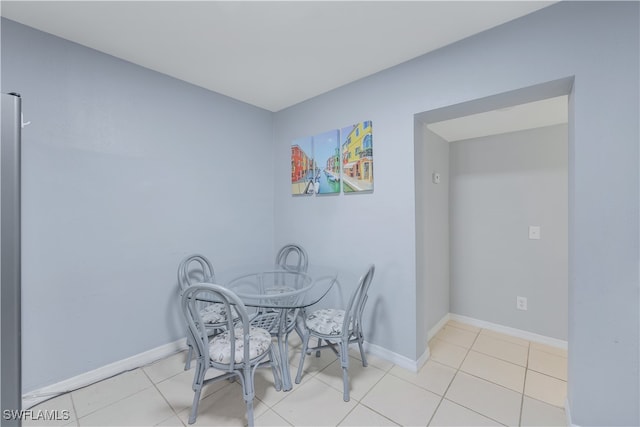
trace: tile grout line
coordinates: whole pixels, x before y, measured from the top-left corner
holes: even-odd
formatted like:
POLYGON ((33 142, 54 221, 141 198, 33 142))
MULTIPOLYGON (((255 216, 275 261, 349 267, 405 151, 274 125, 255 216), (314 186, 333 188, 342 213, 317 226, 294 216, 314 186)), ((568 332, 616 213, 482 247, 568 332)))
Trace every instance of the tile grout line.
MULTIPOLYGON (((509 364, 517 367, 525 369, 525 379, 526 377, 526 373, 529 369, 528 367, 530 347, 531 342, 527 341, 528 345, 524 346, 519 344, 511 343, 523 347, 527 348, 527 356, 525 366, 506 360, 491 354, 485 353, 472 348, 480 334, 479 331, 476 339, 465 356, 460 366, 459 370, 461 370, 462 365, 471 351, 478 353, 483 355, 509 364)), ((462 371, 463 373, 488 382, 509 390, 513 391, 517 393, 519 392, 503 385, 490 380, 486 378, 481 377, 465 371, 462 371)), ((524 394, 524 380, 523 383, 523 388, 521 394, 524 394)), ((504 340, 500 340, 504 342, 508 342, 510 341, 504 340)))
MULTIPOLYGON (((473 375, 461 370, 462 365, 468 354, 472 349, 470 346, 467 353, 461 363, 459 369, 458 367, 454 376, 441 400, 441 401, 445 399, 445 396, 458 373, 461 372, 465 374, 479 379, 490 383, 503 388, 507 390, 514 391, 499 384, 494 383, 486 379, 473 375)), ((503 423, 493 418, 474 409, 470 408, 452 400, 449 401, 468 410, 483 417, 491 420, 501 425, 505 425, 503 423)), ((473 343, 472 346, 480 335, 480 332, 484 329, 480 328, 480 331, 477 332, 476 338, 473 343)), ((434 417, 430 421, 431 423, 434 417)), ((434 414, 435 417, 435 411, 434 414)))
POLYGON ((469 350, 484 356, 490 357, 499 361, 510 364, 511 365, 522 368, 527 369, 526 365, 524 366, 517 363, 515 363, 511 361, 503 359, 494 355, 482 352, 475 349, 471 349, 469 350))
POLYGON ((528 349, 530 347, 531 341, 527 340, 523 338, 513 336, 506 333, 500 332, 485 328, 480 328, 481 331, 486 331, 486 333, 482 335, 488 337, 504 342, 524 347, 528 349), (517 342, 518 341, 525 341, 527 344, 524 345, 517 342))
MULTIPOLYGON (((394 424, 401 425, 394 420, 388 417, 362 402, 362 401, 371 391, 377 385, 388 375, 390 375, 395 378, 402 380, 402 379, 390 373, 392 368, 397 365, 393 364, 389 370, 385 371, 383 376, 368 390, 358 404, 359 404, 375 413, 380 416, 394 423, 394 424)), ((354 411, 357 406, 357 404, 350 412, 350 413, 354 411)), ((344 421, 345 417, 340 422, 344 421)))
POLYGON ((76 408, 75 406, 75 402, 73 397, 72 392, 68 392, 70 400, 71 400, 72 408, 72 409, 74 412, 75 418, 75 422, 76 426, 80 426, 78 413, 76 408))
MULTIPOLYGON (((153 385, 153 386, 160 395, 167 405, 176 418, 180 421, 180 422, 184 427, 184 424, 173 407, 161 391, 157 386, 157 384, 152 380, 147 372, 143 369, 142 370, 144 374, 149 380, 153 385)), ((168 417, 164 420, 163 420, 159 422, 163 422, 167 420, 172 417, 168 417)), ((168 378, 174 378, 172 377, 174 376, 170 377, 168 378)))
POLYGON ((529 362, 531 351, 531 343, 529 343, 529 347, 527 353, 527 359, 525 371, 525 376, 523 384, 523 388, 522 392, 520 409, 519 420, 519 426, 522 426, 522 418, 524 402, 526 383, 529 371, 529 362))
MULTIPOLYGON (((505 359, 470 348, 469 349, 490 357, 500 360, 525 369, 525 376, 521 396, 520 419, 519 423, 521 426, 522 420, 523 403, 525 396, 529 398, 550 406, 562 409, 564 408, 545 401, 528 396, 525 393, 526 380, 530 372, 535 372, 541 375, 567 383, 564 379, 533 369, 529 367, 530 355, 531 351, 537 350, 553 356, 566 359, 565 356, 553 353, 541 348, 534 348, 534 342, 528 340, 526 346, 501 337, 484 334, 488 336, 504 343, 516 345, 520 347, 526 348, 527 352, 526 364, 523 366, 505 359)), ((518 392, 514 390, 492 381, 461 370, 462 364, 456 373, 461 372, 511 391, 518 392)), ((485 417, 492 419, 486 415, 473 410, 470 408, 466 408, 485 417)), ((485 329, 481 327, 476 339, 480 337, 481 333, 485 329)), ((447 325, 462 330, 468 330, 451 325, 447 325)), ((490 333, 495 331, 488 330, 490 333)), ((458 344, 448 343, 452 345, 458 344)), ((465 360, 469 353, 465 356, 465 360)))
MULTIPOLYGON (((523 380, 521 396, 520 397, 520 403, 518 421, 518 426, 521 426, 522 412, 523 403, 524 397, 524 387, 525 387, 530 348, 531 344, 530 341, 527 341, 527 346, 520 346, 527 348, 527 357, 525 369, 525 376, 523 380)), ((493 384, 495 384, 508 390, 514 391, 514 390, 499 384, 493 382, 483 378, 477 377, 493 384)), ((516 345, 520 345, 513 342, 495 337, 498 340, 516 345)), ((504 361, 506 362, 519 367, 523 367, 522 366, 509 361, 504 361)), ((505 360, 499 358, 492 355, 486 355, 495 358, 499 360, 505 360)), ((493 418, 486 416, 488 415, 480 414, 488 418, 493 419, 493 418)), ((485 353, 479 352, 483 354, 485 353)), ((498 422, 497 420, 494 421, 498 422)))
POLYGON ((473 341, 467 350, 467 352, 462 360, 460 364, 456 369, 455 373, 444 392, 443 393, 437 406, 427 423, 427 426, 429 426, 433 420, 444 399, 452 384, 459 372, 462 365, 466 359, 473 346, 479 337, 480 331, 478 331, 473 341))
POLYGON ((545 405, 560 409, 564 411, 565 409, 564 407, 555 405, 551 403, 538 399, 537 398, 526 395, 523 396, 531 400, 536 400, 534 401, 539 402, 545 405))
MULTIPOLYGON (((526 385, 526 378, 528 378, 530 372, 534 372, 539 375, 560 381, 567 384, 567 380, 549 374, 529 367, 530 355, 533 350, 535 349, 531 346, 528 354, 529 356, 527 360, 527 367, 525 381, 525 387, 526 385)), ((556 405, 548 401, 542 400, 525 394, 524 389, 523 390, 523 401, 525 396, 536 401, 543 403, 550 406, 562 409, 563 411, 567 411, 565 407, 556 405)), ((537 350, 545 352, 544 350, 536 349, 537 350)), ((551 354, 550 352, 546 354, 551 354)), ((561 355, 557 357, 562 357, 561 355)), ((565 397, 566 400, 566 394, 565 397)))
MULTIPOLYGON (((507 363, 516 367, 524 369, 526 375, 527 366, 523 366, 500 358, 493 355, 484 353, 469 347, 469 351, 465 357, 465 358, 460 366, 460 369, 463 373, 474 377, 498 386, 511 391, 518 393, 524 393, 524 380, 523 383, 523 388, 522 392, 520 392, 504 385, 493 381, 487 378, 482 377, 467 371, 462 370, 462 365, 466 359, 467 356, 473 351, 480 354, 490 358, 495 359, 502 362, 507 363)), ((528 361, 528 355, 527 358, 528 361)))
MULTIPOLYGON (((350 395, 350 400, 352 399, 356 401, 355 406, 335 425, 338 426, 356 409, 358 405, 362 405, 370 409, 379 415, 395 423, 396 422, 370 408, 361 402, 371 391, 388 373, 388 372, 374 366, 370 366, 383 372, 383 374, 378 381, 375 382, 364 394, 361 399, 355 399, 350 395)), ((322 378, 317 378, 319 381, 333 389, 336 390, 334 387, 321 379, 322 378)), ((349 355, 347 356, 357 361, 362 365, 362 360, 349 355)), ((323 369, 316 374, 318 374, 323 371, 327 369, 334 363, 337 361, 332 362, 323 369)), ((349 378, 349 384, 351 384, 351 378, 349 378)), ((342 390, 337 390, 338 391, 342 393, 342 390)), ((369 362, 366 366, 369 367, 369 362)))
MULTIPOLYGON (((482 354, 488 356, 498 359, 502 361, 506 362, 522 367, 526 367, 526 361, 524 366, 500 356, 493 354, 477 349, 473 349, 474 351, 482 354)), ((529 350, 528 346, 525 346, 508 341, 495 338, 498 342, 499 341, 504 344, 510 344, 519 347, 528 349, 527 350, 527 359, 528 361, 528 356, 529 350)), ((489 336, 488 336, 490 338, 494 338, 489 336)))
MULTIPOLYGON (((114 405, 119 402, 137 394, 151 387, 152 386, 146 386, 146 387, 131 393, 112 402, 103 406, 94 409, 80 417, 76 410, 77 419, 84 418, 96 412, 114 405)), ((133 368, 135 369, 128 370, 104 379, 85 386, 69 392, 67 393, 70 394, 76 391, 81 390, 114 378, 127 373, 134 372, 139 369, 142 370, 142 368, 133 368)), ((152 381, 149 382, 153 385, 152 381)), ((75 408, 75 402, 74 404, 74 410, 75 408)))
POLYGON ((566 383, 567 381, 566 379, 555 376, 545 372, 540 372, 542 371, 530 368, 527 368, 527 370, 538 373, 538 374, 558 380, 566 383))

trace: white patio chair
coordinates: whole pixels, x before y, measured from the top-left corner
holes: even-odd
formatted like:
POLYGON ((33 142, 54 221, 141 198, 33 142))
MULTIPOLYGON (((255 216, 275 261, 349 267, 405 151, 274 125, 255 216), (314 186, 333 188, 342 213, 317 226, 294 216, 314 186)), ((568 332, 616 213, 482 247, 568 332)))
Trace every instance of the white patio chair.
POLYGON ((280 249, 276 257, 276 264, 284 268, 300 272, 306 272, 308 268, 308 256, 305 250, 300 246, 296 244, 287 244, 280 249), (290 260, 293 259, 293 264, 290 260))
MULTIPOLYGON (((308 268, 308 257, 307 253, 302 246, 295 244, 285 244, 278 252, 275 264, 285 269, 300 272, 307 272, 308 268)), ((302 327, 298 324, 304 322, 305 313, 305 309, 299 309, 294 315, 292 325, 301 339, 302 339, 304 334, 302 327)))
MULTIPOLYGON (((180 263, 178 269, 178 280, 181 294, 193 283, 213 283, 215 279, 214 271, 211 263, 205 256, 198 254, 193 254, 184 258, 180 263)), ((226 313, 223 306, 219 304, 201 304, 201 313, 210 336, 220 330, 225 328, 227 319, 226 313)), ((191 362, 193 355, 193 345, 187 333, 188 354, 184 370, 190 369, 191 362)), ((238 318, 234 311, 232 312, 234 318, 238 318)))
POLYGON ((282 362, 281 371, 285 391, 290 390, 292 382, 288 366, 289 334, 296 327, 298 310, 306 294, 313 285, 313 278, 305 273, 301 272, 276 268, 270 271, 264 271, 257 273, 249 273, 236 277, 225 285, 241 297, 248 308, 251 325, 267 330, 277 341, 279 353, 282 362))
POLYGON ((273 372, 276 391, 281 389, 281 383, 277 356, 272 341, 271 335, 268 331, 251 325, 245 306, 235 293, 219 285, 200 283, 189 287, 183 292, 181 305, 196 356, 197 365, 194 374, 193 388, 194 398, 188 422, 192 424, 196 421, 199 402, 203 385, 208 382, 235 377, 239 377, 243 390, 243 397, 247 406, 247 420, 249 427, 254 426, 253 401, 255 396, 254 379, 255 370, 263 363, 270 363, 273 372), (227 313, 233 309, 238 315, 237 321, 227 317, 225 331, 216 333, 211 339, 202 314, 202 303, 220 304, 227 313), (209 367, 225 372, 224 374, 205 380, 205 376, 209 367))
POLYGON ((372 264, 360 279, 357 287, 351 296, 345 310, 332 308, 316 310, 307 316, 304 323, 305 327, 301 357, 295 381, 300 384, 306 354, 312 350, 316 350, 316 356, 321 348, 331 348, 340 359, 343 375, 343 401, 349 401, 349 384, 348 371, 349 363, 348 346, 352 343, 358 343, 363 366, 367 367, 367 362, 363 347, 362 316, 367 299, 367 295, 376 267, 372 264), (318 346, 309 350, 309 341, 312 336, 318 338, 318 346), (328 343, 322 347, 320 340, 324 340, 328 343))

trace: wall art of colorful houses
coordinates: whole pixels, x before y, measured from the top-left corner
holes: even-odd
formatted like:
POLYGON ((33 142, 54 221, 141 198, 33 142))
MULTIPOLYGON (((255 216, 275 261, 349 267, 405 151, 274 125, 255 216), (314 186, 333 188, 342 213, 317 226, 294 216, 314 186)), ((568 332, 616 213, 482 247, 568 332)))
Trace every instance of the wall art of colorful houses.
POLYGON ((373 192, 373 164, 372 121, 364 121, 354 125, 322 133, 315 136, 300 138, 293 141, 291 147, 291 182, 293 195, 334 194, 340 193, 341 188, 344 193, 373 192))

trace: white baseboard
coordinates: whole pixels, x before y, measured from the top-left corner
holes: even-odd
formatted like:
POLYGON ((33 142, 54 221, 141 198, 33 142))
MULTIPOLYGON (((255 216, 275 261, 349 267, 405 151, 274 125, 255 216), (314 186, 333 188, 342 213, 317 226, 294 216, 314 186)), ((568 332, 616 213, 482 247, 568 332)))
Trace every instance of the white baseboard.
MULTIPOLYGON (((23 409, 28 409, 42 402, 57 396, 117 375, 124 372, 142 367, 187 348, 185 338, 173 342, 107 365, 48 386, 31 391, 23 395, 22 404, 23 409)), ((374 344, 365 342, 364 347, 367 353, 386 360, 406 369, 417 372, 419 368, 430 357, 428 348, 419 360, 424 360, 424 362, 415 361, 374 344)))
POLYGON ((566 423, 568 427, 580 427, 579 425, 575 424, 572 422, 570 406, 568 398, 566 399, 565 400, 565 405, 564 407, 565 409, 566 423))
POLYGON ((545 336, 530 332, 489 322, 461 315, 450 313, 450 319, 482 328, 491 330, 527 340, 567 350, 568 346, 567 341, 545 336))
MULTIPOLYGON (((567 342, 565 341, 545 336, 522 330, 488 322, 469 317, 451 313, 447 313, 427 332, 427 340, 430 341, 446 324, 450 320, 454 320, 474 326, 502 333, 527 340, 544 344, 563 349, 567 349, 567 342)), ((365 349, 372 354, 391 362, 405 369, 417 372, 427 361, 430 357, 430 350, 428 344, 424 353, 415 361, 379 346, 365 342, 365 349)))
MULTIPOLYGON (((160 346, 150 350, 79 375, 45 387, 31 391, 23 395, 23 409, 29 409, 37 404, 61 394, 78 389, 121 373, 144 366, 183 350, 187 348, 185 339, 181 339, 171 343, 160 346)), ((428 332, 428 341, 434 337, 449 320, 455 320, 460 322, 529 340, 561 348, 567 349, 567 342, 553 338, 460 315, 448 313, 433 327, 428 332)), ((377 345, 365 342, 364 345, 366 352, 386 360, 405 369, 416 372, 423 366, 430 357, 430 351, 428 345, 422 355, 416 361, 377 345)), ((566 412, 569 426, 578 427, 570 423, 570 413, 567 401, 566 412)))
POLYGON ((427 340, 430 341, 445 325, 451 318, 451 313, 447 313, 437 324, 428 331, 427 336, 427 340))
POLYGON ((52 398, 58 395, 78 389, 121 373, 144 366, 187 348, 186 339, 182 339, 160 346, 150 350, 116 362, 103 366, 99 368, 62 381, 57 383, 34 390, 23 395, 22 400, 22 405, 23 409, 28 409, 44 401, 52 398))
POLYGON ((430 349, 427 343, 425 350, 421 356, 420 356, 416 362, 414 372, 418 372, 426 363, 430 357, 430 349))
POLYGON ((385 348, 365 341, 364 346, 365 351, 370 354, 388 361, 403 368, 416 373, 421 365, 419 361, 424 358, 424 363, 430 356, 428 346, 425 352, 418 361, 414 360, 391 351, 385 348))

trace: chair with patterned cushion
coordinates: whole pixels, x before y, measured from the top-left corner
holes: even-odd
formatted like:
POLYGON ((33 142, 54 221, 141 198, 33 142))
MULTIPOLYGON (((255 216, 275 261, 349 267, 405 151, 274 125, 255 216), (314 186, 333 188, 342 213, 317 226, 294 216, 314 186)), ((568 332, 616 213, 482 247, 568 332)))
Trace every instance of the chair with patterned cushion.
POLYGON ((247 421, 249 426, 254 426, 253 401, 255 396, 254 379, 255 370, 262 364, 270 364, 273 372, 276 391, 282 389, 277 357, 269 331, 251 325, 245 305, 235 293, 219 285, 200 283, 189 287, 182 293, 181 306, 196 356, 197 365, 194 374, 193 388, 194 397, 188 423, 192 424, 196 421, 199 402, 203 385, 208 382, 235 377, 239 378, 243 389, 243 397, 247 406, 247 421), (225 329, 210 337, 202 312, 202 304, 220 304, 227 313, 235 311, 239 318, 235 321, 230 318, 226 319, 225 329), (206 372, 210 367, 225 373, 205 380, 206 372))
POLYGON ((371 265, 366 272, 360 279, 357 287, 351 296, 345 310, 333 308, 328 308, 316 310, 307 316, 304 323, 305 327, 300 361, 295 382, 300 383, 306 354, 312 350, 316 350, 317 354, 321 348, 331 348, 340 359, 343 375, 343 401, 349 401, 349 386, 348 369, 349 365, 348 346, 352 343, 358 343, 363 366, 367 367, 367 362, 363 347, 364 337, 362 327, 362 316, 368 296, 367 293, 374 275, 375 266, 371 265), (309 341, 312 336, 318 339, 318 346, 310 350, 309 341), (327 341, 327 345, 320 345, 321 340, 327 341))
MULTIPOLYGON (((211 263, 205 256, 198 254, 193 254, 184 258, 180 263, 178 269, 178 283, 182 294, 192 283, 211 283, 215 281, 214 271, 211 263)), ((203 319, 210 335, 225 327, 227 319, 226 313, 223 306, 218 304, 206 304, 201 307, 203 319)), ((185 365, 185 370, 190 369, 191 362, 193 355, 193 345, 187 333, 188 356, 185 365)), ((233 311, 234 318, 237 317, 233 311)))

